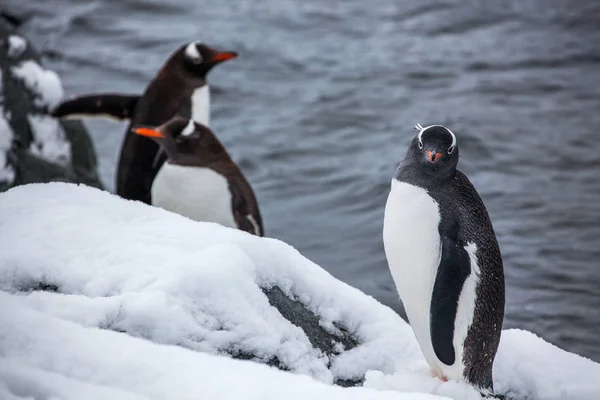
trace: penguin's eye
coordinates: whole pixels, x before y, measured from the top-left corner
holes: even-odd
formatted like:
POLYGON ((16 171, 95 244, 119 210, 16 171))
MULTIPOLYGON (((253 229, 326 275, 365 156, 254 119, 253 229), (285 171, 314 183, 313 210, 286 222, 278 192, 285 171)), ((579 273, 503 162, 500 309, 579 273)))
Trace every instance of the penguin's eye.
POLYGON ((448 154, 451 154, 454 150, 454 146, 450 146, 447 151, 448 154))
POLYGON ((418 141, 418 145, 419 149, 423 149, 423 143, 420 141, 418 141))
POLYGON ((192 63, 197 64, 201 64, 203 60, 202 56, 199 55, 199 56, 195 58, 191 58, 192 63))

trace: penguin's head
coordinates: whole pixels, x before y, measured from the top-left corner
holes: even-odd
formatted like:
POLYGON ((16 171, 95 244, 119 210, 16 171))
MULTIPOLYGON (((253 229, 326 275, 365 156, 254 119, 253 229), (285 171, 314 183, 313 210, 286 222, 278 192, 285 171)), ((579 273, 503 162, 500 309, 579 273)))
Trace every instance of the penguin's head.
POLYGON ((430 174, 442 174, 455 171, 459 158, 459 152, 456 137, 454 133, 444 126, 440 125, 434 125, 423 127, 418 123, 414 128, 419 131, 411 143, 407 155, 408 158, 414 163, 421 166, 422 170, 430 174))
POLYGON ((167 155, 168 159, 173 162, 185 165, 195 165, 199 163, 204 164, 216 159, 221 158, 225 150, 223 146, 209 128, 190 119, 176 116, 165 123, 157 127, 145 126, 139 125, 132 127, 132 131, 138 135, 147 137, 153 140, 160 145, 167 155))
POLYGON ((199 41, 195 41, 181 46, 171 57, 167 62, 165 66, 167 70, 179 71, 184 77, 198 80, 205 81, 207 73, 216 65, 229 60, 233 59, 237 57, 237 53, 233 51, 220 51, 205 44, 199 41))

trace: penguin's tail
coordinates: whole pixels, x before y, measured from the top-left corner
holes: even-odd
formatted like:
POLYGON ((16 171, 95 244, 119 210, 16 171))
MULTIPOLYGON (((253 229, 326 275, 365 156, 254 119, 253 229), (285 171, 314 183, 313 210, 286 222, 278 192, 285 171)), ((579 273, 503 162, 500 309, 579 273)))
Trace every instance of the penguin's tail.
POLYGON ((479 388, 475 387, 480 393, 484 399, 494 399, 505 400, 505 395, 501 394, 494 393, 490 388, 479 388))

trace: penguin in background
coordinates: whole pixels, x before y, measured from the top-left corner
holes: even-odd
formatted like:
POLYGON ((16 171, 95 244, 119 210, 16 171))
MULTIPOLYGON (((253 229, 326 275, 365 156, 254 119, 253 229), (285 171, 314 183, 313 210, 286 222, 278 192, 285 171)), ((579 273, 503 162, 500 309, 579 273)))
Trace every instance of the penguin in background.
POLYGON ((255 195, 250 185, 241 171, 231 158, 224 147, 209 128, 190 119, 177 116, 157 127, 137 125, 132 128, 133 133, 145 140, 149 138, 162 148, 168 158, 154 180, 151 188, 152 205, 180 214, 196 221, 213 222, 226 226, 239 229, 258 236, 264 236, 263 222, 255 195))
POLYGON ((151 188, 153 180, 167 158, 155 142, 131 133, 131 127, 137 125, 159 126, 178 114, 208 126, 210 122, 210 90, 206 80, 207 74, 214 66, 237 57, 237 53, 230 51, 219 51, 196 40, 180 47, 168 58, 141 96, 112 93, 103 93, 79 96, 62 102, 52 110, 52 115, 57 118, 79 118, 83 116, 102 117, 130 121, 120 152, 116 180, 116 193, 123 198, 141 201, 151 205, 151 188))
POLYGON ((499 343, 504 316, 505 292, 503 265, 500 249, 486 208, 478 193, 467 177, 457 169, 459 149, 455 134, 443 125, 422 126, 418 124, 416 128, 419 132, 410 144, 405 157, 395 172, 385 209, 383 235, 385 253, 394 282, 405 308, 408 319, 427 362, 438 377, 444 380, 468 381, 484 395, 493 395, 492 367, 499 343))

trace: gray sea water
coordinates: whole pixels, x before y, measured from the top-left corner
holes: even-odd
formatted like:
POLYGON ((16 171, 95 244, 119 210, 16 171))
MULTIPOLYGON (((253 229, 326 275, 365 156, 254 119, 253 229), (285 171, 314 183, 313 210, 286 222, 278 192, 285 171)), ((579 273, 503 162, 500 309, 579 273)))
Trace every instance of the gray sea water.
MULTIPOLYGON (((504 258, 507 289, 505 328, 524 328, 561 347, 600 362, 600 4, 597 0, 414 1, 392 0, 299 1, 145 0, 4 0, 9 11, 29 17, 21 30, 44 52, 46 65, 60 73, 67 95, 99 91, 140 93, 172 50, 187 41, 200 40, 220 48, 239 51, 239 58, 216 68, 209 76, 212 89, 212 126, 254 186, 263 214, 267 235, 284 240, 336 276, 401 312, 402 308, 387 268, 382 243, 382 217, 391 177, 413 134, 413 124, 446 123, 458 136, 462 158, 459 165, 480 192, 492 218, 504 258)), ((112 189, 117 156, 125 124, 87 120, 97 147, 103 181, 112 189)))

